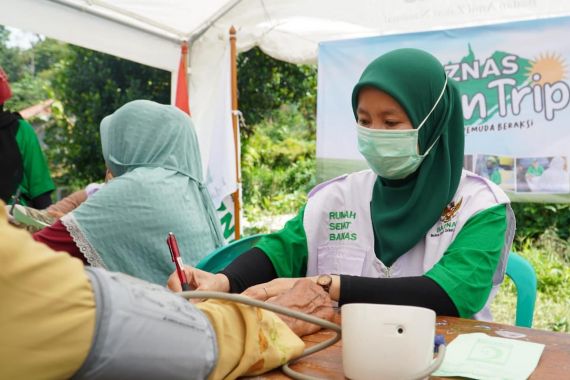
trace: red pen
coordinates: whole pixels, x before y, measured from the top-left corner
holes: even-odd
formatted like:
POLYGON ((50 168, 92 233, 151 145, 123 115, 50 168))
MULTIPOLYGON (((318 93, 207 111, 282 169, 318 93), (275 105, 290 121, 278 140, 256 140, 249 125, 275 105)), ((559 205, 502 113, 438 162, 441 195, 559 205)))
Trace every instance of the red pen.
POLYGON ((179 252, 179 248, 174 234, 171 231, 168 236, 166 241, 170 251, 172 260, 175 263, 177 274, 181 283, 183 291, 187 291, 192 290, 189 284, 184 271, 183 270, 183 263, 179 252))

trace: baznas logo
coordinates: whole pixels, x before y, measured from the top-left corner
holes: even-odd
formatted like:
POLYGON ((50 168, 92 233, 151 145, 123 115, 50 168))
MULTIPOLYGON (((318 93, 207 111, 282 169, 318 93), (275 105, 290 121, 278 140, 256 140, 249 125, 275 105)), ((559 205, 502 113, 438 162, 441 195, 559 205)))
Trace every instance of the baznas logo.
POLYGON ((557 113, 565 109, 570 105, 570 86, 567 80, 566 64, 562 56, 557 53, 543 53, 533 60, 503 51, 496 51, 486 59, 477 58, 469 44, 469 53, 458 62, 451 62, 445 65, 446 74, 459 84, 464 115, 466 126, 481 124, 497 114, 503 118, 509 115, 519 116, 523 110, 532 108, 537 114, 544 113, 545 120, 552 121, 557 113))
POLYGON ((449 204, 447 205, 442 214, 440 218, 443 223, 446 223, 453 219, 459 210, 462 204, 462 198, 460 198, 458 202, 453 201, 449 204))

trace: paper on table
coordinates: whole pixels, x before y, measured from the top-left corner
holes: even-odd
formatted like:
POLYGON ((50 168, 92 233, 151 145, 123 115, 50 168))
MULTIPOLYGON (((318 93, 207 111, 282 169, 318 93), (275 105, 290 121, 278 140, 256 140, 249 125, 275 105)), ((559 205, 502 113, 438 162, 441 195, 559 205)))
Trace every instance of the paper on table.
POLYGON ((23 207, 19 205, 16 205, 14 209, 14 215, 13 215, 16 221, 22 224, 32 226, 38 229, 41 229, 46 227, 50 225, 44 222, 27 215, 24 210, 23 212, 23 207))
POLYGON ((432 376, 461 376, 476 379, 491 379, 512 380, 527 379, 536 367, 544 348, 543 344, 489 336, 483 333, 461 334, 451 342, 447 348, 445 357, 441 366, 432 376))

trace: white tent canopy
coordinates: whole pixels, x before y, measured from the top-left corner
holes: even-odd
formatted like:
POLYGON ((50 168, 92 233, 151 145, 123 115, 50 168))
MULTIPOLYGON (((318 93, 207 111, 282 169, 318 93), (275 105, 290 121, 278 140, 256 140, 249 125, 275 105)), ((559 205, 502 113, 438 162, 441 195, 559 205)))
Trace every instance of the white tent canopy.
POLYGON ((190 41, 190 98, 192 114, 197 127, 204 167, 207 171, 209 184, 215 199, 235 190, 234 154, 227 155, 223 165, 220 156, 232 141, 229 77, 228 31, 231 25, 236 26, 238 51, 243 51, 257 45, 266 53, 278 59, 294 63, 316 63, 318 44, 322 41, 365 36, 428 30, 566 15, 570 14, 570 2, 562 0, 413 0, 193 0, 0 0, 0 24, 31 31, 67 42, 173 72, 173 85, 178 65, 181 41, 190 41))

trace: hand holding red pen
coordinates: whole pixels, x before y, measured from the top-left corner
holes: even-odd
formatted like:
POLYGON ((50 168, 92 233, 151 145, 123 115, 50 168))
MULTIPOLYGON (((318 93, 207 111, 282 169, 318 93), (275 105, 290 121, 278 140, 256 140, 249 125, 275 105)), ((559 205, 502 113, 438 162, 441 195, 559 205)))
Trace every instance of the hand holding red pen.
MULTIPOLYGON (((207 290, 225 292, 229 292, 229 281, 227 277, 221 273, 217 274, 214 274, 200 270, 190 266, 184 266, 182 269, 187 280, 190 286, 196 290, 207 290)), ((170 275, 167 285, 169 289, 175 292, 183 291, 179 274, 175 271, 170 275)))
POLYGON ((171 255, 172 260, 175 264, 176 268, 176 272, 181 284, 181 289, 184 291, 188 291, 192 289, 189 284, 184 271, 183 270, 183 263, 180 254, 178 245, 174 233, 170 232, 167 238, 167 244, 169 248, 171 255))

